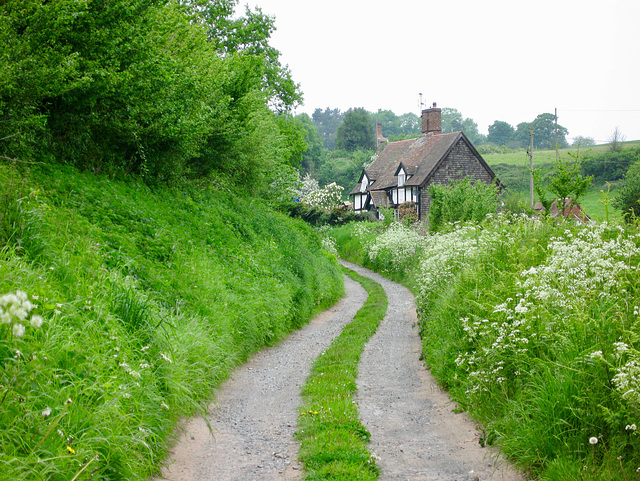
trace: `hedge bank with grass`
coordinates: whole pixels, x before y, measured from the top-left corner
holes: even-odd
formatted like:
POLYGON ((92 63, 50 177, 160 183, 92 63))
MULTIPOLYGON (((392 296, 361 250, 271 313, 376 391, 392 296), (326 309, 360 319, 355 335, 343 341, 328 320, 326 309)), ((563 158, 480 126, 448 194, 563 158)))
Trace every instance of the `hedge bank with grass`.
POLYGON ((634 225, 604 223, 589 225, 532 219, 526 216, 499 215, 478 224, 454 224, 438 233, 425 233, 397 223, 353 224, 329 230, 341 256, 408 284, 416 292, 425 363, 451 396, 484 426, 483 444, 497 443, 511 460, 540 480, 638 480, 640 469, 640 287, 640 235, 634 225))
POLYGON ((272 210, 259 200, 240 198, 219 188, 150 188, 140 182, 117 182, 66 167, 0 165, 0 315, 0 480, 143 480, 157 470, 179 418, 200 412, 212 398, 212 391, 228 374, 231 368, 265 345, 271 345, 309 320, 315 313, 335 302, 343 293, 342 274, 335 260, 325 254, 317 234, 302 222, 272 210))

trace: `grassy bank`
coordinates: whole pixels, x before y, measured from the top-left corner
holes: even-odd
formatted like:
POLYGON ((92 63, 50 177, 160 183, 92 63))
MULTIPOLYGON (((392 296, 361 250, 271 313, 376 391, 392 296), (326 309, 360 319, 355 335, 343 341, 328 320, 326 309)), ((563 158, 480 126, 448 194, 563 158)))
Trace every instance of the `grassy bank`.
POLYGON ((273 344, 339 298, 343 291, 341 270, 323 251, 316 233, 304 224, 272 210, 258 200, 241 199, 219 187, 151 188, 136 182, 119 182, 69 169, 22 164, 21 168, 0 164, 0 303, 3 315, 0 330, 0 480, 144 480, 158 468, 179 417, 196 413, 211 399, 211 390, 223 380, 232 367, 263 346, 273 344))
POLYGON ((394 223, 384 230, 380 225, 351 225, 331 230, 340 254, 359 261, 384 274, 413 285, 417 292, 424 361, 451 396, 485 427, 484 444, 496 443, 518 465, 540 480, 637 480, 640 463, 640 437, 636 428, 640 423, 640 341, 640 235, 620 224, 580 225, 538 221, 523 217, 499 216, 480 225, 460 225, 445 233, 424 235, 394 223))

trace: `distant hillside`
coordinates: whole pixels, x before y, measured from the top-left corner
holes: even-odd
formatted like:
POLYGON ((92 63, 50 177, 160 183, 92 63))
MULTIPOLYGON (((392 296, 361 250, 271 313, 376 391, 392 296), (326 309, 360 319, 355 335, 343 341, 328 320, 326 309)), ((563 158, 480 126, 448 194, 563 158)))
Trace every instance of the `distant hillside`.
MULTIPOLYGON (((616 155, 610 153, 610 144, 579 148, 560 149, 557 154, 562 158, 567 158, 570 153, 581 156, 583 163, 583 175, 594 175, 593 185, 589 192, 581 201, 581 205, 590 216, 595 219, 605 219, 609 216, 618 216, 622 214, 611 206, 605 207, 605 201, 606 197, 613 198, 616 194, 618 184, 631 164, 640 160, 640 141, 624 142, 623 152, 616 155)), ((528 205, 530 175, 529 171, 530 161, 528 154, 525 150, 511 151, 507 149, 504 153, 483 153, 483 157, 495 172, 507 189, 506 195, 510 197, 512 203, 517 202, 523 205, 528 205)), ((556 150, 535 150, 533 156, 534 169, 539 169, 544 173, 550 171, 556 159, 556 150)))

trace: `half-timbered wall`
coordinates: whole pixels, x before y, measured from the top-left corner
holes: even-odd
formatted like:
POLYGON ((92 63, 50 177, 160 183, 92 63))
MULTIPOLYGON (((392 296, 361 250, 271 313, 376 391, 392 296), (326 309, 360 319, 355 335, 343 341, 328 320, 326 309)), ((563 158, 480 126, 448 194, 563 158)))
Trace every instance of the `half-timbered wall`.
POLYGON ((396 206, 401 204, 405 202, 417 202, 418 198, 418 188, 414 187, 401 187, 397 188, 393 188, 391 191, 392 199, 392 203, 396 206))

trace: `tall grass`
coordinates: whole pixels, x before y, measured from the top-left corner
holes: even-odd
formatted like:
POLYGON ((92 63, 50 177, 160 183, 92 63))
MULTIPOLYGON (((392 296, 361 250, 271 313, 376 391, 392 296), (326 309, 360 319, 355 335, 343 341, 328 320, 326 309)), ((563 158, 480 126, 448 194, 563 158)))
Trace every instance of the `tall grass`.
MULTIPOLYGON (((540 480, 637 479, 640 466, 640 437, 636 428, 640 423, 640 275, 640 234, 624 225, 613 224, 583 225, 534 220, 524 216, 499 216, 480 224, 457 225, 446 234, 429 234, 423 237, 417 259, 409 264, 403 244, 415 246, 414 234, 373 235, 362 227, 352 228, 365 250, 362 257, 369 257, 384 246, 387 259, 381 267, 385 273, 394 255, 398 257, 399 277, 416 278, 419 290, 418 305, 424 357, 432 372, 453 397, 484 425, 483 443, 498 443, 505 454, 540 480)), ((345 237, 346 226, 337 239, 345 237)))
POLYGON ((16 332, 14 319, 0 324, 0 480, 142 480, 158 470, 179 418, 201 411, 211 399, 213 389, 226 377, 232 367, 263 346, 273 344, 342 296, 342 274, 335 260, 324 254, 317 234, 303 223, 275 212, 258 200, 235 198, 233 193, 211 187, 187 186, 152 190, 138 182, 119 182, 69 169, 40 166, 20 170, 14 166, 0 165, 0 198, 10 209, 0 222, 0 295, 24 292, 34 307, 29 314, 43 317, 42 327, 34 328, 24 319, 24 332, 16 332))

